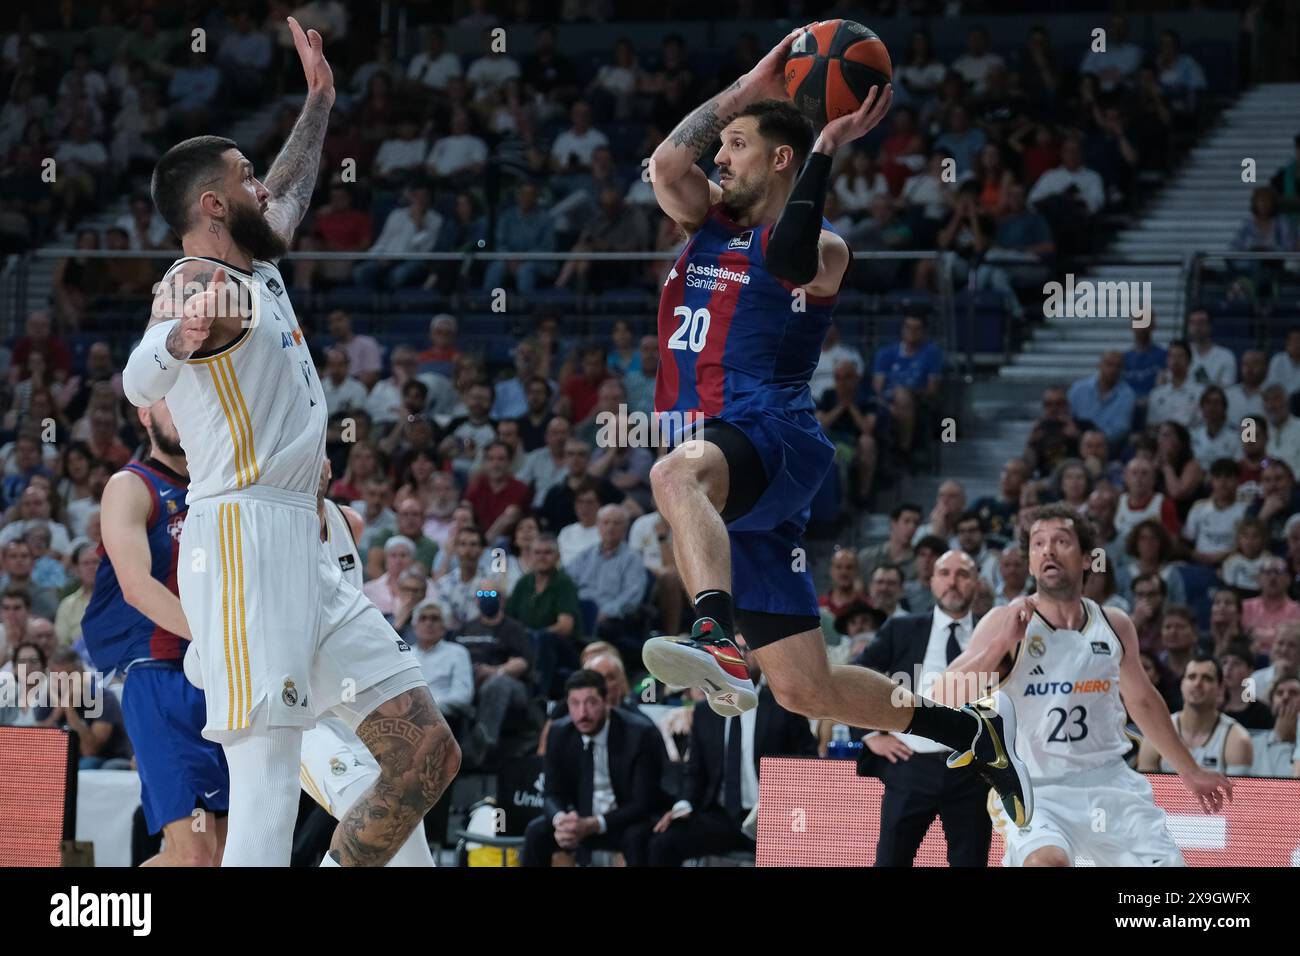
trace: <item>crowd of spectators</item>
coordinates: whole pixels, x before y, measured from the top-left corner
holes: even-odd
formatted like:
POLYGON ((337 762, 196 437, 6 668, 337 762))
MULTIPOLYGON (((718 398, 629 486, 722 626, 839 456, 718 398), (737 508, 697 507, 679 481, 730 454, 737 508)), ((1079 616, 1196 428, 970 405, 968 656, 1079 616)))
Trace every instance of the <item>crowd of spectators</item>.
MULTIPOLYGON (((652 406, 658 339, 621 319, 599 341, 573 338, 559 309, 536 308, 504 367, 490 365, 453 314, 435 314, 423 343, 359 333, 345 308, 307 316, 329 413, 330 497, 359 511, 366 593, 411 645, 473 768, 489 769, 560 739, 567 754, 598 706, 632 713, 664 689, 642 680, 639 647, 649 635, 689 629, 691 606, 648 484, 656 448, 620 446, 601 432, 652 406), (606 693, 587 675, 605 669, 606 693)), ((855 659, 890 615, 929 611, 934 564, 950 548, 970 554, 981 572, 976 608, 1004 604, 1034 587, 1014 537, 1024 508, 1058 499, 1081 508, 1098 524, 1110 561, 1087 581, 1089 596, 1133 611, 1152 677, 1173 706, 1190 641, 1209 646, 1224 664, 1224 707, 1284 735, 1269 691, 1287 686, 1300 660, 1300 427, 1290 410, 1300 391, 1300 331, 1274 357, 1224 355, 1203 312, 1188 316, 1188 341, 1163 350, 1138 331, 1134 351, 1103 356, 1097 376, 1047 393, 1023 456, 1004 465, 997 494, 968 503, 959 483, 945 481, 932 508, 898 505, 885 543, 836 552, 821 605, 831 658, 855 659)), ((610 61, 589 76, 541 29, 529 50, 461 59, 434 27, 414 56, 399 56, 389 35, 340 57, 324 169, 357 159, 358 183, 323 175, 298 248, 377 254, 355 264, 291 259, 293 294, 331 287, 449 291, 654 288, 660 270, 502 260, 484 269, 383 258, 419 250, 673 250, 681 238, 657 209, 639 162, 685 112, 762 55, 751 36, 703 76, 678 35, 652 53, 621 39, 610 61)), ((1108 25, 1117 56, 1063 65, 1042 29, 1031 30, 1022 51, 994 52, 978 28, 960 59, 940 64, 920 30, 896 64, 896 107, 879 141, 839 156, 828 215, 859 249, 944 249, 972 283, 1005 293, 1008 303, 1086 243, 1097 214, 1130 201, 1138 169, 1164 167, 1173 130, 1194 124, 1205 77, 1169 33, 1149 52, 1127 42, 1122 16, 1108 25)), ((294 83, 279 2, 260 25, 245 13, 200 12, 193 3, 120 22, 108 3, 79 47, 60 55, 24 12, 3 52, 1 231, 27 245, 68 229, 78 248, 167 250, 177 245, 140 191, 109 230, 75 229, 87 212, 148 174, 160 148, 194 131, 219 129, 235 110, 294 83), (215 64, 177 42, 176 24, 187 14, 216 25, 215 64), (67 168, 56 193, 28 187, 47 152, 67 168)), ((0 622, 5 668, 49 675, 87 670, 79 627, 98 563, 100 495, 108 478, 146 439, 122 393, 119 370, 128 342, 97 339, 75 354, 68 337, 91 330, 101 297, 143 296, 159 272, 153 263, 71 257, 59 265, 49 301, 0 352, 5 403, 0 430, 0 622)), ((837 448, 839 505, 862 508, 932 438, 945 359, 921 310, 905 310, 897 339, 869 356, 831 331, 812 382, 819 421, 837 448)), ((702 760, 684 807, 642 801, 633 858, 679 862, 700 846, 731 848, 756 797, 756 777, 731 778, 732 725, 705 718, 675 729, 684 749, 652 758, 702 760)), ((83 767, 128 765, 120 713, 0 706, 0 723, 72 726, 82 740, 83 767)), ((608 816, 592 806, 589 818, 554 813, 534 839, 533 857, 607 833, 608 816)), ((1259 200, 1243 250, 1295 236, 1266 217, 1294 215, 1294 163, 1272 185, 1282 204, 1259 200)), ((864 262, 851 281, 866 288, 931 287, 934 270, 864 262)), ((349 34, 344 4, 322 0, 298 8, 335 49, 349 34)), ((746 755, 809 752, 811 745, 788 720, 781 737, 756 746, 752 722, 741 727, 746 755)), ((295 118, 287 109, 249 153, 265 171, 295 118)), ((486 30, 496 19, 476 2, 469 15, 486 30)))

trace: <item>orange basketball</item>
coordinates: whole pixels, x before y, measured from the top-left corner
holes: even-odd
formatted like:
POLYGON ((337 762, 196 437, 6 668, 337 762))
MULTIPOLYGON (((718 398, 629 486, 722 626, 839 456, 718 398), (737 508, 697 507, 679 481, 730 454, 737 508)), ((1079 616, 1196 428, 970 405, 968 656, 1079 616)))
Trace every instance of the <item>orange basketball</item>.
POLYGON ((892 64, 885 45, 872 30, 852 20, 833 19, 819 22, 796 37, 785 67, 785 89, 791 100, 819 129, 831 120, 856 111, 874 86, 884 87, 892 78, 892 64))

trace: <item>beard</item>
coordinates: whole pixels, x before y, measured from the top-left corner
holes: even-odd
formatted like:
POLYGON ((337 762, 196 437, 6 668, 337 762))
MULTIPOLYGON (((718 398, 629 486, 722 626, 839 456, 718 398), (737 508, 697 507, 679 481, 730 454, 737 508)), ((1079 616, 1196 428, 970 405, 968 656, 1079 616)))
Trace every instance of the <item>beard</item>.
POLYGON ((724 191, 721 203, 723 210, 730 219, 737 220, 753 209, 762 199, 766 191, 763 183, 743 182, 738 179, 733 179, 729 188, 724 191))
POLYGON ((287 241, 273 230, 260 210, 242 204, 232 204, 227 224, 232 240, 253 259, 268 261, 276 260, 284 256, 288 247, 287 241))
POLYGON ((170 434, 163 431, 156 422, 151 422, 148 428, 148 432, 153 445, 154 450, 173 457, 184 457, 185 453, 180 443, 178 434, 174 431, 170 434))

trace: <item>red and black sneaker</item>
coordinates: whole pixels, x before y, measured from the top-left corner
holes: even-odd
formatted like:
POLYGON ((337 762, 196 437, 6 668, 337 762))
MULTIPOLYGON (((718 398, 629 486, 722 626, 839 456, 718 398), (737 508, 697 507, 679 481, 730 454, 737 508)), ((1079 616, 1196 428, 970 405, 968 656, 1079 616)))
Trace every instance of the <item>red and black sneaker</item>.
POLYGON ((704 692, 712 709, 723 717, 737 716, 757 705, 757 695, 742 654, 725 630, 715 619, 704 617, 696 621, 689 638, 675 636, 651 638, 643 647, 643 662, 651 674, 663 684, 674 687, 695 687, 704 692))

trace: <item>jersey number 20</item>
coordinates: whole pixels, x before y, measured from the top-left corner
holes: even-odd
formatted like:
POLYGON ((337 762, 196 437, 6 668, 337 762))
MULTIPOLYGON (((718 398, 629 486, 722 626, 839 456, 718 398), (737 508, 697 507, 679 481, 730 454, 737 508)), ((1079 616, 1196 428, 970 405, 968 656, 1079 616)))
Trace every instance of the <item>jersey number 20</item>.
POLYGON ((1087 736, 1088 730, 1086 723, 1086 708, 1081 706, 1071 707, 1068 713, 1064 708, 1052 708, 1048 715, 1056 718, 1056 723, 1049 735, 1048 740, 1052 742, 1075 742, 1083 739, 1087 736))
POLYGON ((668 349, 689 350, 698 353, 703 349, 709 328, 711 317, 708 308, 700 308, 693 311, 687 305, 674 308, 674 317, 681 318, 681 323, 668 342, 668 349))

